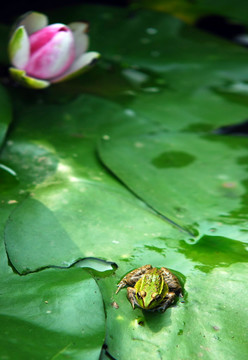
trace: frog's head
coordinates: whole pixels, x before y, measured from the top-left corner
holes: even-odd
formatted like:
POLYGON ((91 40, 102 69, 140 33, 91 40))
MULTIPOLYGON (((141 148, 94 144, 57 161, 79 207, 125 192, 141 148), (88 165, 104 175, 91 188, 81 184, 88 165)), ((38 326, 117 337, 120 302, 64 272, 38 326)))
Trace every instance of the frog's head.
POLYGON ((141 308, 149 310, 149 309, 153 309, 159 306, 161 302, 162 302, 169 291, 167 283, 164 282, 164 279, 159 270, 155 268, 153 268, 137 281, 135 285, 136 295, 135 295, 137 303, 141 308))

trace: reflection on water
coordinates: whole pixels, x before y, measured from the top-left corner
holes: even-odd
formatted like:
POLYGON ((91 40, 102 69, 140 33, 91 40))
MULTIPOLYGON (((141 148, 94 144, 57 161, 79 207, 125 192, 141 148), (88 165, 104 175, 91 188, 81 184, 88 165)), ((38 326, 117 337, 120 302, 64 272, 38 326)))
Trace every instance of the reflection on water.
POLYGON ((197 243, 191 244, 181 241, 179 252, 184 253, 186 257, 194 261, 198 264, 197 268, 205 272, 211 271, 214 267, 224 267, 239 262, 247 262, 248 257, 247 244, 227 238, 218 236, 212 236, 204 235, 197 243))

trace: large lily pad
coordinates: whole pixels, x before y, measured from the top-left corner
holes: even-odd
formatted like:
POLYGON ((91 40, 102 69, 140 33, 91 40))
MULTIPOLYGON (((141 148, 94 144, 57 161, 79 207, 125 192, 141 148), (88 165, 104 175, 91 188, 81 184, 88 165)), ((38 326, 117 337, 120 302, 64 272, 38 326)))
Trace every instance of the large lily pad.
POLYGON ((2 358, 15 359, 24 359, 31 358, 36 360, 53 359, 83 359, 98 360, 104 339, 105 327, 105 318, 101 294, 95 282, 85 270, 79 269, 50 269, 41 272, 21 277, 15 274, 6 275, 0 282, 1 294, 0 300, 1 306, 0 316, 1 326, 0 345, 2 358))
MULTIPOLYGON (((106 130, 118 124, 127 131, 134 121, 120 106, 92 97, 84 96, 65 106, 57 105, 46 107, 36 106, 28 113, 24 112, 21 123, 13 136, 10 144, 3 153, 3 159, 16 169, 22 190, 18 197, 14 212, 7 208, 4 216, 9 216, 5 226, 4 236, 9 258, 16 270, 23 273, 52 265, 62 266, 70 264, 81 258, 93 256, 117 262, 124 258, 130 258, 133 250, 138 244, 150 243, 151 239, 163 236, 180 239, 185 236, 167 222, 154 214, 106 171, 95 155, 95 148, 99 136, 107 137, 106 130), (107 115, 113 112, 109 121, 102 123, 102 113, 107 115), (95 117, 94 111, 96 106, 102 111, 95 117), (43 130, 50 124, 49 133, 43 130), (35 113, 36 122, 32 121, 35 113)), ((8 189, 3 195, 8 199, 8 189)))
POLYGON ((247 158, 247 147, 248 143, 246 139, 234 138, 227 139, 220 136, 205 136, 201 137, 186 133, 176 134, 158 132, 157 133, 140 135, 141 136, 118 138, 117 136, 101 142, 100 153, 104 162, 128 187, 151 206, 165 216, 184 227, 192 230, 197 234, 210 234, 214 232, 218 234, 228 234, 246 242, 246 232, 247 210, 245 206, 247 169, 244 165, 247 158))

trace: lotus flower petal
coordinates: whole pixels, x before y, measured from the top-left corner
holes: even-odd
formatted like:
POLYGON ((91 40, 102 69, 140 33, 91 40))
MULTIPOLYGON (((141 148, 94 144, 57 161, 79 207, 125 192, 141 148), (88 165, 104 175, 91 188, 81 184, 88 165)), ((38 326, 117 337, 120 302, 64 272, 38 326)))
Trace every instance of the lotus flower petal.
POLYGON ((41 13, 37 12, 26 12, 22 17, 18 19, 17 24, 18 28, 20 26, 24 26, 28 34, 29 35, 47 26, 48 24, 48 20, 47 16, 41 13))
POLYGON ((89 39, 87 34, 86 33, 88 29, 88 23, 78 22, 73 22, 68 25, 71 30, 73 34, 74 38, 76 53, 75 55, 76 59, 81 55, 88 49, 89 43, 89 39))
POLYGON ((70 79, 75 76, 77 76, 87 70, 88 70, 89 66, 93 65, 96 59, 100 58, 100 54, 97 52, 87 52, 73 62, 72 66, 64 73, 60 76, 51 80, 52 84, 60 81, 64 81, 70 79))
POLYGON ((54 38, 53 37, 57 35, 60 31, 63 32, 70 32, 70 29, 63 24, 57 23, 59 24, 56 24, 50 25, 30 35, 29 38, 31 49, 31 55, 36 51, 45 45, 50 41, 54 38))
POLYGON ((50 86, 50 82, 43 80, 41 80, 27 76, 25 71, 23 70, 18 69, 14 68, 10 68, 9 70, 12 77, 16 82, 26 87, 36 89, 42 89, 47 87, 50 86))
POLYGON ((20 69, 24 69, 29 60, 30 48, 28 35, 24 27, 20 25, 13 34, 10 40, 8 49, 9 55, 12 65, 20 69))

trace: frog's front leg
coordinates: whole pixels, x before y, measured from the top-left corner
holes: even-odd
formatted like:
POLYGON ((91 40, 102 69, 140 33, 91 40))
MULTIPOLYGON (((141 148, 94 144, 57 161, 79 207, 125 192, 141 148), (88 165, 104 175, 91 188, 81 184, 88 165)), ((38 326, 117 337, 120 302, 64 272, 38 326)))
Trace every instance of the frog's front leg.
POLYGON ((133 287, 136 283, 147 271, 148 270, 152 268, 152 266, 150 265, 146 265, 132 271, 125 276, 118 284, 117 286, 118 286, 116 293, 116 294, 123 288, 128 285, 129 286, 133 287))
POLYGON ((135 288, 129 287, 127 289, 127 296, 133 308, 134 309, 135 309, 135 305, 137 304, 135 296, 136 295, 136 291, 135 288))
POLYGON ((174 302, 176 298, 176 294, 173 292, 169 292, 166 297, 165 302, 162 303, 161 306, 158 307, 157 310, 161 310, 159 311, 163 312, 174 302))

